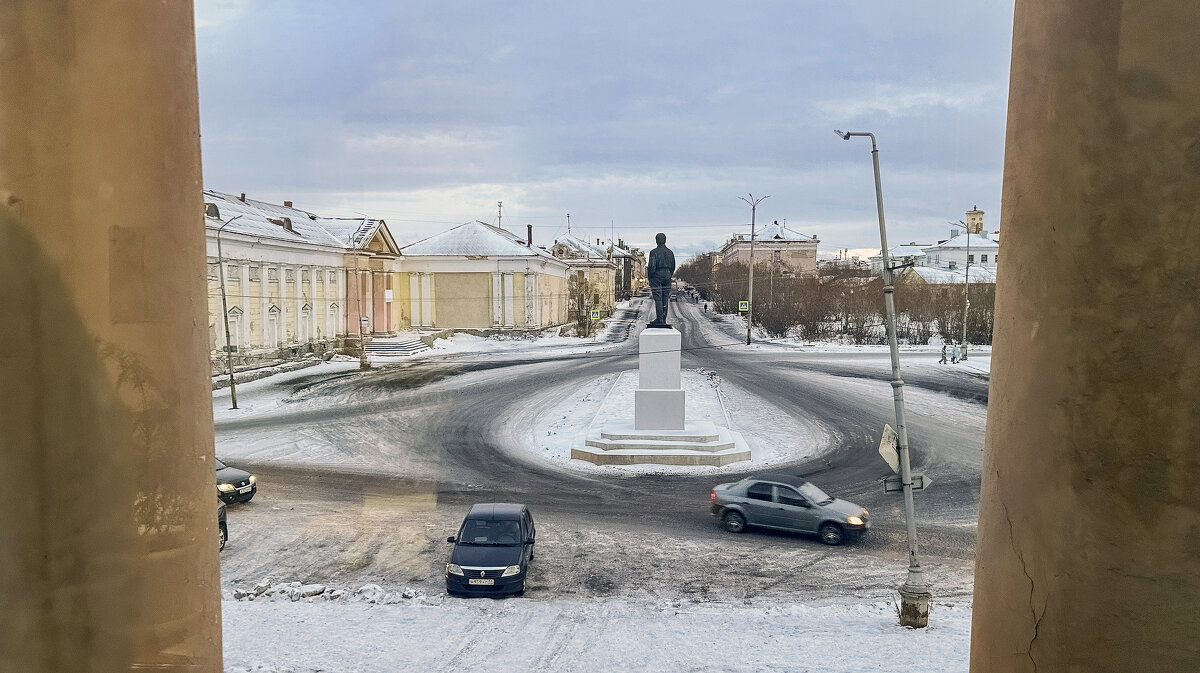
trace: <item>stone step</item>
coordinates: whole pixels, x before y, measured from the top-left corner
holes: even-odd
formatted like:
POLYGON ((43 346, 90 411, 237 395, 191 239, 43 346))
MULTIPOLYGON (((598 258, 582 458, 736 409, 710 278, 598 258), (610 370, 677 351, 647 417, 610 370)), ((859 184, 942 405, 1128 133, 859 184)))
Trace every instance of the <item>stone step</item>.
POLYGON ((694 432, 683 431, 677 433, 672 431, 652 430, 641 432, 622 432, 602 430, 600 435, 602 439, 618 442, 629 440, 648 440, 671 443, 707 443, 719 441, 720 435, 714 429, 713 433, 700 431, 694 432))
POLYGON ((571 457, 598 465, 639 465, 644 464, 718 467, 741 461, 750 460, 751 454, 749 449, 731 449, 715 452, 676 450, 649 453, 640 451, 602 451, 576 447, 571 449, 571 457))
POLYGON ((602 438, 587 440, 585 445, 607 451, 673 451, 682 450, 704 452, 714 452, 734 448, 735 444, 733 440, 721 441, 714 437, 712 441, 700 442, 672 441, 659 441, 644 439, 610 440, 602 438))
POLYGON ((385 357, 410 356, 431 350, 426 344, 418 339, 377 339, 367 343, 365 350, 369 356, 385 357))

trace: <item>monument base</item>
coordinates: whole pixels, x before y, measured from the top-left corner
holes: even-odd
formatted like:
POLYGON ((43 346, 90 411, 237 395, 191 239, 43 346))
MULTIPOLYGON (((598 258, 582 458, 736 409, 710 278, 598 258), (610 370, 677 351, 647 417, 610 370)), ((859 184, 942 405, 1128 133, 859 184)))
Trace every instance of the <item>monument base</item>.
POLYGON ((681 431, 685 429, 685 410, 686 392, 680 389, 657 390, 653 389, 639 389, 634 391, 635 399, 635 408, 634 413, 636 430, 676 430, 681 431))
POLYGON ((739 433, 716 425, 710 421, 695 421, 687 423, 684 429, 649 431, 635 429, 629 421, 608 421, 582 434, 572 443, 571 457, 600 465, 627 465, 648 464, 694 466, 721 466, 751 459, 750 448, 739 433))

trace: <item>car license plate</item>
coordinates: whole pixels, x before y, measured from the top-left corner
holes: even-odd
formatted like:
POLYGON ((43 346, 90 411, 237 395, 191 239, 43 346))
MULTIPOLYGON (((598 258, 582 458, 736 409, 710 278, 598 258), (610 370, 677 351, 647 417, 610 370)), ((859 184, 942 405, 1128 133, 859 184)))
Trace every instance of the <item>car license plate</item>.
POLYGON ((494 579, 477 579, 473 578, 468 581, 470 585, 494 585, 494 579))
POLYGON ((239 493, 245 493, 250 491, 252 487, 251 485, 247 485, 237 489, 239 493))

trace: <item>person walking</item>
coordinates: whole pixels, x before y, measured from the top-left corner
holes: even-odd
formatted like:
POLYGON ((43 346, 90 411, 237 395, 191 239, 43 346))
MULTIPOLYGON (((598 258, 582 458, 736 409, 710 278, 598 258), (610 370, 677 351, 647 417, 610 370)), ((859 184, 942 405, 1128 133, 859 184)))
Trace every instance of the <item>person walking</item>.
POLYGON ((953 346, 951 353, 951 364, 957 364, 959 360, 960 356, 960 347, 956 342, 953 346))
POLYGON ((941 357, 939 361, 940 364, 947 364, 947 346, 944 341, 941 347, 941 357))

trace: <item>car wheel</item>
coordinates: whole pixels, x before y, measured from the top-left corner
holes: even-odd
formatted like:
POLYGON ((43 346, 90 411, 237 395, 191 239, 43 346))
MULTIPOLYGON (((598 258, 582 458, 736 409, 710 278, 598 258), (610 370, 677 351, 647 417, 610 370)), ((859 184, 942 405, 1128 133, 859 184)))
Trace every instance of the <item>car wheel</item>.
POLYGON ((227 527, 225 524, 219 524, 219 551, 223 549, 226 545, 227 539, 228 538, 227 527))
POLYGON ((821 540, 828 545, 840 545, 844 538, 843 529, 835 523, 827 522, 820 526, 819 533, 821 540))
POLYGON ((726 513, 722 518, 723 525, 726 530, 733 533, 739 533, 744 532, 746 525, 746 520, 743 515, 734 511, 726 513))

